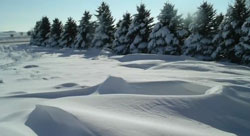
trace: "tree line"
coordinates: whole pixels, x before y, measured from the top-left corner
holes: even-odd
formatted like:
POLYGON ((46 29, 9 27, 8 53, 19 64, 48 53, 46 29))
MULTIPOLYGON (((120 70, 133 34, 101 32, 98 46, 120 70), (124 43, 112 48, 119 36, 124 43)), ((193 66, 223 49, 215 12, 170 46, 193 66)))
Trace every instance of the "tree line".
POLYGON ((173 4, 166 2, 157 18, 158 20, 154 25, 153 17, 150 16, 150 10, 148 10, 144 4, 137 6, 137 13, 132 16, 130 13, 125 13, 115 26, 115 21, 111 14, 109 6, 104 2, 98 7, 96 16, 97 20, 92 22, 92 16, 89 11, 85 11, 79 25, 71 18, 68 19, 65 25, 57 18, 53 20, 52 26, 48 18, 49 17, 44 17, 39 21, 37 21, 32 33, 30 44, 39 46, 82 49, 95 48, 110 48, 117 54, 147 53, 171 55, 186 55, 199 58, 205 60, 228 60, 232 62, 244 64, 250 64, 250 12, 249 8, 246 4, 246 0, 236 0, 233 4, 229 6, 226 14, 225 15, 217 13, 212 4, 205 1, 198 7, 197 11, 194 15, 188 14, 186 18, 183 19, 173 4))

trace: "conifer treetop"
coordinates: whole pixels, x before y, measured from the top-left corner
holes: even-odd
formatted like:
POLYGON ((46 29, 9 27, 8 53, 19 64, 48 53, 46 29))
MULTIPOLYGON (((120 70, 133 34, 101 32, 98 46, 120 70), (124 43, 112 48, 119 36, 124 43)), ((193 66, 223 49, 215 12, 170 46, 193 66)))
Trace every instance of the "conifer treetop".
POLYGON ((172 30, 175 31, 177 27, 180 27, 181 26, 182 18, 181 20, 181 15, 178 15, 177 13, 177 9, 175 9, 175 6, 173 4, 166 2, 162 10, 161 11, 160 16, 159 14, 158 19, 163 25, 167 25, 171 31, 172 30))
POLYGON ((134 16, 134 21, 140 23, 144 23, 146 24, 151 23, 153 22, 153 18, 151 17, 150 16, 150 10, 147 10, 145 4, 139 4, 141 5, 137 6, 137 12, 134 16))
POLYGON ((56 17, 53 21, 53 23, 51 29, 51 33, 49 34, 53 35, 60 36, 60 34, 61 34, 63 30, 63 26, 61 21, 57 18, 56 17))
POLYGON ((213 7, 213 5, 205 1, 205 2, 202 3, 200 7, 198 7, 198 11, 196 12, 196 16, 192 25, 193 25, 192 30, 193 32, 197 32, 203 35, 211 34, 214 30, 215 26, 214 20, 215 20, 216 11, 213 7))

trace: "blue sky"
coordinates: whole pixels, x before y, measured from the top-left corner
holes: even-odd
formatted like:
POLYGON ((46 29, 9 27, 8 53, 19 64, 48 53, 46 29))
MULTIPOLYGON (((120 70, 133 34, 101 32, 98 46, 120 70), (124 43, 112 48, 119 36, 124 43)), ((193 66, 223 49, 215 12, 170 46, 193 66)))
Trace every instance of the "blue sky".
MULTIPOLYGON (((185 15, 189 12, 194 13, 197 9, 197 7, 201 4, 203 0, 0 0, 0 31, 7 31, 11 30, 20 31, 26 31, 31 30, 34 25, 36 21, 41 19, 42 16, 48 16, 51 20, 57 17, 64 22, 66 21, 68 17, 73 17, 76 21, 80 20, 84 11, 87 10, 94 14, 95 14, 95 11, 102 1, 109 3, 112 14, 116 20, 120 19, 125 12, 127 11, 133 14, 136 13, 136 5, 139 5, 141 2, 146 4, 147 8, 150 9, 153 17, 157 16, 162 8, 164 3, 168 1, 176 5, 179 13, 185 15)), ((227 9, 228 5, 233 3, 233 0, 206 0, 211 3, 212 3, 217 11, 225 13, 227 9)))

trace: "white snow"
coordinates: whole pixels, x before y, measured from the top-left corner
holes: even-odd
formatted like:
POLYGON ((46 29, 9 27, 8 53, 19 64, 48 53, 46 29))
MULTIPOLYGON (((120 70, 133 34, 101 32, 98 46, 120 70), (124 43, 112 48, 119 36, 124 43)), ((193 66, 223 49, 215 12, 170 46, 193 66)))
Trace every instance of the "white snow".
POLYGON ((221 63, 200 61, 186 56, 177 56, 157 55, 137 54, 122 56, 113 56, 109 51, 105 50, 91 49, 87 51, 82 50, 47 48, 25 45, 17 45, 1 44, 0 49, 0 134, 2 136, 170 136, 248 136, 250 132, 250 68, 244 66, 228 63, 221 63))

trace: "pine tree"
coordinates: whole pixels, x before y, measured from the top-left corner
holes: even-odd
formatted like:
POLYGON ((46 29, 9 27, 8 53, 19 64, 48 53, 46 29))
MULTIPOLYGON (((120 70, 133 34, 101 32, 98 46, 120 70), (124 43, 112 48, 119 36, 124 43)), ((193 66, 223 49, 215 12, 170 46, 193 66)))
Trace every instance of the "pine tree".
POLYGON ((63 31, 63 26, 61 20, 60 22, 58 18, 57 18, 53 20, 53 23, 51 29, 49 41, 49 45, 47 46, 51 47, 55 47, 60 45, 59 44, 60 37, 63 31))
POLYGON ((74 44, 77 33, 77 25, 75 21, 70 17, 66 23, 64 27, 64 30, 61 36, 60 45, 62 47, 73 47, 73 43, 74 44))
POLYGON ((215 22, 215 34, 213 38, 212 42, 215 47, 213 53, 212 52, 211 57, 213 60, 217 60, 221 57, 219 56, 218 56, 220 51, 221 51, 220 45, 223 39, 221 35, 221 31, 220 31, 222 26, 223 26, 224 15, 222 13, 220 14, 217 16, 216 16, 215 20, 214 24, 215 22))
POLYGON ((177 15, 177 11, 172 4, 168 3, 165 3, 165 5, 160 14, 158 17, 159 22, 156 24, 151 34, 150 35, 150 41, 148 47, 149 52, 152 53, 164 54, 173 55, 180 55, 181 51, 180 41, 177 32, 181 30, 182 28, 182 20, 180 15, 177 15))
POLYGON ((246 1, 244 0, 236 0, 233 6, 230 5, 226 15, 225 18, 225 19, 220 27, 220 35, 218 36, 220 40, 217 41, 218 46, 219 45, 216 50, 215 56, 220 59, 228 59, 232 61, 233 62, 240 62, 241 56, 237 55, 235 51, 235 45, 237 45, 239 43, 241 35, 241 28, 247 17, 248 11, 247 12, 246 1))
POLYGON ((185 51, 184 54, 187 55, 193 56, 202 57, 202 59, 211 59, 210 57, 214 49, 213 42, 212 44, 212 39, 215 33, 215 16, 216 12, 213 7, 214 6, 206 2, 203 2, 201 6, 198 9, 198 13, 197 11, 196 16, 194 21, 191 25, 191 30, 192 34, 185 40, 185 44, 184 47, 185 51))
POLYGON ((187 16, 183 21, 184 28, 189 31, 190 31, 189 29, 190 27, 190 23, 191 25, 194 19, 193 16, 189 13, 188 12, 187 16))
POLYGON ((110 48, 114 39, 114 34, 115 30, 114 25, 114 20, 111 14, 111 12, 108 5, 104 2, 102 2, 101 6, 98 8, 96 18, 97 16, 97 29, 96 27, 94 38, 92 42, 92 46, 98 48, 104 48, 102 47, 110 48))
POLYGON ((128 32, 129 27, 132 21, 132 18, 130 14, 128 13, 127 13, 123 15, 123 19, 122 20, 118 22, 117 29, 114 36, 115 36, 115 39, 113 45, 113 49, 115 53, 123 55, 127 54, 129 51, 129 47, 130 43, 127 36, 126 36, 128 32))
POLYGON ((130 53, 146 53, 148 52, 147 49, 149 38, 149 36, 152 30, 152 25, 153 19, 154 18, 150 17, 150 11, 148 10, 146 10, 146 8, 144 4, 142 4, 136 8, 138 13, 134 15, 134 18, 131 25, 130 25, 128 34, 127 35, 127 36, 130 40, 130 53))
POLYGON ((216 32, 217 34, 219 30, 220 32, 219 27, 222 23, 224 19, 224 15, 221 13, 215 17, 215 22, 214 20, 215 25, 214 26, 215 28, 214 29, 216 32))
POLYGON ((46 46, 48 43, 49 36, 51 25, 50 27, 50 23, 48 17, 43 17, 41 21, 40 28, 39 27, 40 35, 40 39, 41 37, 40 43, 42 46, 46 46))
POLYGON ((241 62, 244 64, 250 64, 250 17, 248 17, 248 18, 244 24, 243 25, 241 31, 242 29, 242 37, 240 38, 240 42, 237 46, 236 44, 235 51, 236 49, 236 55, 241 58, 241 62))
POLYGON ((182 29, 177 31, 179 40, 180 41, 181 49, 181 53, 182 55, 184 51, 183 46, 185 41, 190 35, 191 34, 190 25, 193 23, 194 19, 193 15, 192 15, 189 13, 188 13, 186 18, 184 19, 182 19, 182 29))
POLYGON ((95 28, 95 24, 94 23, 96 22, 92 22, 91 19, 92 15, 89 13, 91 12, 85 11, 83 16, 80 22, 80 24, 78 28, 78 32, 75 43, 75 48, 79 48, 86 49, 90 47, 91 43, 92 39, 93 40, 95 28))
POLYGON ((35 26, 32 32, 31 36, 30 45, 38 45, 36 46, 40 45, 40 39, 41 41, 40 37, 40 33, 39 30, 41 22, 42 21, 37 21, 35 26))

